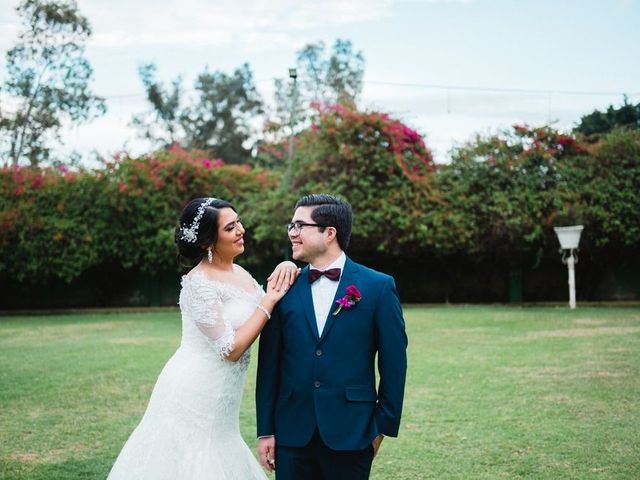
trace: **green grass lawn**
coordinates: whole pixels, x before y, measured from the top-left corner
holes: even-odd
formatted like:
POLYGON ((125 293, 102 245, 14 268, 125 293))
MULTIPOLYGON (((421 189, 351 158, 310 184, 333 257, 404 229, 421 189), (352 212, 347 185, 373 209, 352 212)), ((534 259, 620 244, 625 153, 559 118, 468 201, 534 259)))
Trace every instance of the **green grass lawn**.
MULTIPOLYGON (((640 479, 640 309, 624 308, 518 308, 489 306, 479 307, 406 308, 409 343, 409 367, 403 421, 399 439, 386 439, 373 468, 373 479, 640 479)), ((0 318, 0 479, 104 479, 122 445, 140 419, 157 375, 179 343, 179 315, 177 311, 0 318)), ((241 415, 242 434, 252 448, 256 444, 253 399, 255 364, 253 360, 241 415)))

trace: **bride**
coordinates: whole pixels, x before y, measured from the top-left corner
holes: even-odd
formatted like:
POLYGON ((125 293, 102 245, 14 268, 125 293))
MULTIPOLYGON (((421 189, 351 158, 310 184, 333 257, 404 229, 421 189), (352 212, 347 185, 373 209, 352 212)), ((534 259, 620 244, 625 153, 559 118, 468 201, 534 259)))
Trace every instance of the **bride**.
POLYGON ((239 410, 249 359, 249 348, 267 322, 274 307, 297 276, 295 265, 289 261, 280 265, 270 277, 266 293, 243 268, 233 263, 233 259, 244 252, 243 235, 245 231, 233 206, 226 201, 212 198, 197 198, 185 207, 176 230, 176 243, 180 256, 197 264, 188 274, 183 276, 179 302, 182 316, 182 334, 181 345, 165 366, 158 379, 143 418, 124 446, 110 472, 108 480, 141 479, 194 480, 263 479, 267 478, 240 435, 239 424, 239 410))

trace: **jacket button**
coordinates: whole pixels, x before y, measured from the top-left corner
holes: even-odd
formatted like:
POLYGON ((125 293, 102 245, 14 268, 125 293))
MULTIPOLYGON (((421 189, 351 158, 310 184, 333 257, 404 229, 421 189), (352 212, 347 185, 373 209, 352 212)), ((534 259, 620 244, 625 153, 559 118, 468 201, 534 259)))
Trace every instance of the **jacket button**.
POLYGON ((321 386, 321 382, 317 381, 315 381, 314 384, 315 387, 318 388, 321 386))
POLYGON ((317 357, 318 356, 321 356, 323 352, 322 351, 321 349, 317 349, 315 353, 317 357))

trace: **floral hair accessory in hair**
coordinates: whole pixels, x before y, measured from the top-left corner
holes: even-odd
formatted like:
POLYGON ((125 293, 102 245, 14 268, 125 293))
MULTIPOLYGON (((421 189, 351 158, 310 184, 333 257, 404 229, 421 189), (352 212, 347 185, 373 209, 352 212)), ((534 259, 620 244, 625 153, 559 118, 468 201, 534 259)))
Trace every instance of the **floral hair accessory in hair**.
POLYGON ((349 309, 351 308, 362 299, 362 294, 355 285, 350 285, 346 287, 347 293, 345 296, 337 300, 336 303, 339 305, 333 313, 333 316, 335 316, 343 309, 349 309))
POLYGON ((203 202, 202 202, 197 211, 197 213, 191 224, 188 228, 180 226, 180 230, 181 234, 180 236, 180 240, 183 240, 189 243, 194 243, 197 241, 197 237, 200 221, 202 217, 207 206, 208 206, 216 200, 216 198, 210 197, 203 202))

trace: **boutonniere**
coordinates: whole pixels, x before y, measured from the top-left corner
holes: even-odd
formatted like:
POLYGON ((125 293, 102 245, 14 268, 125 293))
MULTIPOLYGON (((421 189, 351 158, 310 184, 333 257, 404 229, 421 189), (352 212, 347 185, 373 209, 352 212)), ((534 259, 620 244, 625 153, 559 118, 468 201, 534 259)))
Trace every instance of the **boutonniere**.
POLYGON ((333 316, 336 316, 343 308, 346 310, 351 308, 362 299, 362 294, 355 285, 350 285, 346 287, 347 294, 341 298, 340 298, 335 302, 339 305, 333 313, 333 316))

